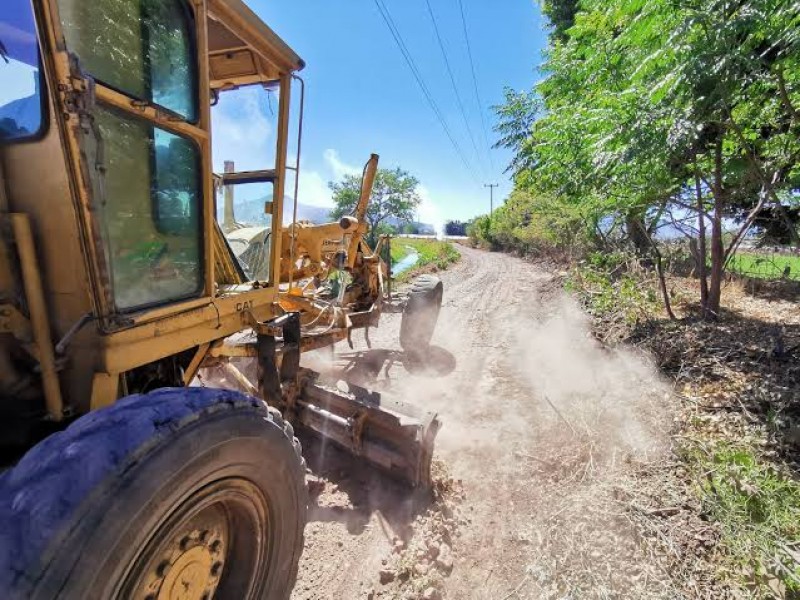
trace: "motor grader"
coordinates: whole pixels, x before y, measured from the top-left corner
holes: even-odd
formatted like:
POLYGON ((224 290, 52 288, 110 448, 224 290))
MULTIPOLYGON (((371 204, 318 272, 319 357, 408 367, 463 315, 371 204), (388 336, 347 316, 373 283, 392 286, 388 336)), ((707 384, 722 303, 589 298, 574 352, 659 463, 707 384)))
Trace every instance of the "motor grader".
POLYGON ((432 277, 417 283, 404 303, 391 294, 389 268, 381 256, 388 239, 370 248, 364 219, 378 158, 368 161, 354 215, 322 226, 296 221, 283 228, 288 173, 300 167, 287 165, 292 87, 301 85, 302 60, 240 0, 5 0, 0 13, 0 442, 5 468, 0 475, 0 586, 3 598, 286 599, 296 578, 306 512, 305 467, 294 427, 321 435, 415 487, 429 483, 432 446, 439 423, 436 416, 354 385, 328 386, 301 364, 301 353, 327 347, 378 324, 381 311, 403 310, 401 345, 417 353, 429 343, 441 302, 442 284, 432 277), (212 127, 212 109, 223 97, 247 86, 269 91, 279 99, 274 150, 257 170, 213 172, 212 140, 226 134, 212 127), (238 222, 232 203, 245 185, 270 191, 256 225, 238 222), (244 360, 256 366, 253 378, 238 368, 244 360))

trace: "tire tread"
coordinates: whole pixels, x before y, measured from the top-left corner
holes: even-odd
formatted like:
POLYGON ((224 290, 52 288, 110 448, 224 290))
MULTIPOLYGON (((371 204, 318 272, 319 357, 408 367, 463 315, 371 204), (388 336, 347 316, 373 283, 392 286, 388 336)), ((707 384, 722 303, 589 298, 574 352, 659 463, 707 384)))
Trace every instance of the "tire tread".
MULTIPOLYGON (((18 585, 28 569, 38 558, 51 540, 94 489, 108 478, 123 472, 132 466, 152 449, 185 427, 208 415, 223 411, 250 410, 275 423, 294 448, 299 472, 305 474, 305 465, 298 440, 294 437, 291 425, 284 421, 280 413, 262 400, 233 390, 189 387, 185 388, 165 388, 149 393, 129 396, 106 408, 97 410, 80 418, 64 430, 50 436, 32 448, 15 467, 4 473, 0 480, 0 589, 10 590, 18 585)), ((303 551, 300 543, 296 553, 303 551)), ((292 581, 296 580, 296 566, 292 581)))

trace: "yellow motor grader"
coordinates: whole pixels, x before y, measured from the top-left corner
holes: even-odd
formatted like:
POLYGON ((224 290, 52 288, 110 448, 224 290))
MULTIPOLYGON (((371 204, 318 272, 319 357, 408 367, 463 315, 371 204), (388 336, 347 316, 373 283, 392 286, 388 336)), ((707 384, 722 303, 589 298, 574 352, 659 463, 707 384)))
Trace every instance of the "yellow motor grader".
POLYGON ((4 0, 0 15, 0 417, 0 588, 3 598, 168 599, 287 599, 296 578, 306 514, 305 467, 294 426, 321 435, 415 487, 429 484, 432 447, 439 424, 436 416, 356 386, 326 387, 316 373, 301 367, 301 353, 348 339, 354 329, 375 327, 383 310, 403 310, 401 346, 416 353, 428 345, 442 300, 441 281, 422 278, 402 303, 392 296, 384 239, 373 250, 365 240, 365 214, 377 166, 376 155, 366 165, 360 199, 353 215, 322 226, 299 221, 283 228, 292 86, 304 62, 240 0, 4 0), (211 140, 226 133, 212 128, 212 110, 222 97, 248 87, 270 91, 278 100, 275 148, 258 169, 237 172, 232 164, 214 174, 211 140), (270 191, 256 224, 238 223, 233 206, 242 185, 270 191), (244 360, 257 367, 251 379, 239 367, 244 360))

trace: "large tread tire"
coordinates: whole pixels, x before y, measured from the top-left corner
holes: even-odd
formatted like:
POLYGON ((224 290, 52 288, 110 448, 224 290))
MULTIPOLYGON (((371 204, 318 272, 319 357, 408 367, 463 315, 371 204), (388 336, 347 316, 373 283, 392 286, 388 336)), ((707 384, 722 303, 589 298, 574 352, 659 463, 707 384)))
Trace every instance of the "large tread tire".
MULTIPOLYGON (((90 413, 31 449, 15 467, 0 476, 0 586, 4 598, 74 598, 104 600, 126 596, 119 590, 133 566, 147 559, 140 555, 155 544, 183 510, 212 489, 222 489, 233 480, 247 487, 237 489, 243 504, 254 503, 250 513, 266 515, 270 526, 262 532, 242 531, 241 523, 223 508, 215 508, 231 525, 232 537, 250 544, 254 536, 265 535, 271 545, 243 568, 224 566, 223 581, 242 580, 260 574, 241 597, 270 600, 288 598, 295 582, 302 547, 307 505, 305 465, 291 426, 261 400, 234 391, 204 388, 171 388, 125 398, 110 407, 90 413)), ((223 597, 221 582, 217 597, 223 597)))
POLYGON ((400 344, 404 351, 418 355, 424 354, 428 348, 434 332, 442 304, 443 294, 443 285, 440 279, 432 275, 421 275, 413 282, 402 317, 400 332, 400 344))

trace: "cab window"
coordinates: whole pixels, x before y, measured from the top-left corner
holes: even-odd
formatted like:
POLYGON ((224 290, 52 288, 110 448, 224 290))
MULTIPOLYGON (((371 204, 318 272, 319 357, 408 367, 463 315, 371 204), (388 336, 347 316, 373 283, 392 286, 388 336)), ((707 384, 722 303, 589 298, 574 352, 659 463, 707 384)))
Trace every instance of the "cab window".
POLYGON ((212 111, 214 171, 218 176, 216 203, 216 215, 219 225, 248 280, 271 281, 270 258, 274 241, 272 215, 266 208, 274 199, 274 183, 267 172, 276 168, 278 119, 280 108, 280 89, 277 81, 267 85, 258 84, 220 92, 212 111), (232 180, 225 177, 246 172, 254 176, 246 180, 232 180))
POLYGON ((0 141, 16 141, 34 138, 41 134, 45 122, 40 63, 33 9, 30 0, 4 0, 3 7, 0 13, 0 79, 3 83, 0 87, 0 141))
MULTIPOLYGON (((100 103, 92 110, 96 128, 85 145, 89 163, 94 164, 92 196, 116 312, 128 312, 199 296, 204 290, 202 159, 199 147, 190 137, 174 133, 135 113, 100 103)), ((154 104, 189 122, 197 121, 198 108, 192 14, 185 0, 57 0, 67 49, 79 58, 81 68, 100 84, 134 99, 154 104)))
POLYGON ((265 211, 266 204, 273 201, 274 193, 273 183, 269 182, 251 183, 219 186, 216 199, 217 219, 232 251, 248 280, 263 281, 270 281, 270 260, 272 244, 272 215, 265 211))
POLYGON ((148 122, 130 117, 119 111, 107 108, 98 108, 95 114, 101 139, 104 173, 94 195, 103 199, 98 211, 111 278, 114 299, 117 311, 126 311, 199 295, 203 289, 202 203, 200 153, 193 141, 159 128, 148 122))
POLYGON ((70 51, 78 55, 83 69, 102 84, 140 100, 156 104, 194 124, 198 118, 196 65, 192 58, 194 54, 193 23, 190 10, 182 0, 57 0, 66 43, 70 51))

